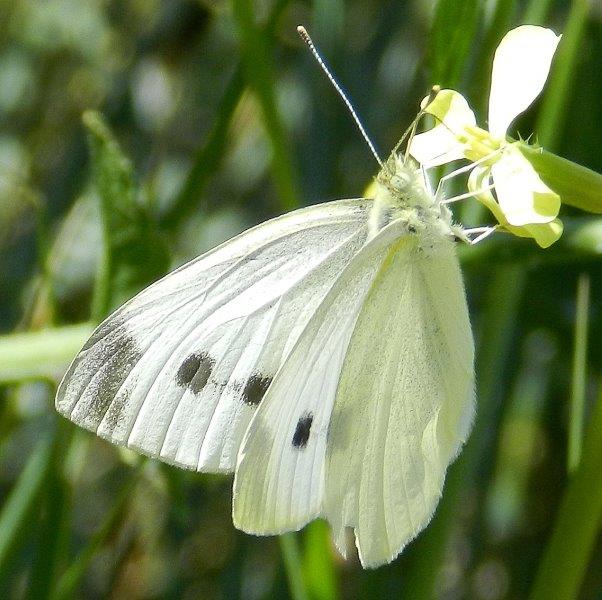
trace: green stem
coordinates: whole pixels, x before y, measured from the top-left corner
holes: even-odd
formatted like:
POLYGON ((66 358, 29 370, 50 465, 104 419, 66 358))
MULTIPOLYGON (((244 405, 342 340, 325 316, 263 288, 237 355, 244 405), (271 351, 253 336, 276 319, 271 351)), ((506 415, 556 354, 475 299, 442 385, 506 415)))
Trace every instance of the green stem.
POLYGON ((549 544, 545 551, 536 577, 530 600, 570 600, 577 598, 588 562, 599 532, 602 515, 602 429, 602 387, 584 439, 582 459, 571 477, 562 500, 549 544))
POLYGON ((310 597, 314 600, 335 600, 338 596, 338 589, 336 573, 332 558, 331 545, 331 534, 329 525, 324 520, 315 520, 304 529, 303 578, 310 597))
POLYGON ((590 280, 588 274, 581 274, 578 281, 576 305, 575 334, 571 391, 569 436, 568 441, 568 471, 572 473, 577 467, 580 461, 582 446, 584 415, 587 357, 588 319, 590 288, 590 280))
POLYGON ((92 326, 88 323, 23 333, 17 333, 0 336, 0 384, 22 381, 28 379, 55 379, 62 374, 67 366, 92 332, 92 326))

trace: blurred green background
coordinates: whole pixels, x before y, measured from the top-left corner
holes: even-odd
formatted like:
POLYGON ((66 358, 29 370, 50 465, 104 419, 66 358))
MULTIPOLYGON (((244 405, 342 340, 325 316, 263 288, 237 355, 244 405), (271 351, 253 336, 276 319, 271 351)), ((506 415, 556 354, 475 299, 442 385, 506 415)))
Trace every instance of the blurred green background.
MULTIPOLYGON (((521 23, 540 23, 564 34, 547 90, 510 133, 535 134, 548 150, 602 172, 602 8, 599 2, 530 0, 350 1, 6 0, 0 1, 0 510, 0 597, 13 598, 431 598, 602 598, 602 430, 601 373, 602 219, 574 210, 564 210, 565 236, 549 251, 502 234, 461 252, 477 345, 478 418, 470 442, 450 472, 434 522, 390 566, 363 572, 355 560, 341 561, 330 544, 327 527, 319 522, 282 539, 249 537, 233 529, 230 516, 231 478, 182 472, 109 445, 54 415, 54 394, 59 378, 96 319, 164 272, 251 225, 306 203, 360 195, 377 167, 341 103, 298 38, 295 26, 305 24, 349 95, 382 155, 392 147, 416 114, 419 102, 433 83, 456 88, 468 98, 484 124, 492 53, 507 30, 521 23)), ((469 200, 457 215, 463 222, 483 222, 486 216, 469 200)))

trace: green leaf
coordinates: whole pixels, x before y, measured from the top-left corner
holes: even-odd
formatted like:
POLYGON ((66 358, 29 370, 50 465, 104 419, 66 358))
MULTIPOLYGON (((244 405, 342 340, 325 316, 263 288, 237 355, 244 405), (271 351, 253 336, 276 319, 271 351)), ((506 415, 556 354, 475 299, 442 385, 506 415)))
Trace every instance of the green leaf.
POLYGON ((104 240, 104 253, 95 292, 93 311, 94 320, 99 320, 142 288, 164 274, 169 266, 169 256, 166 245, 149 213, 147 207, 138 202, 131 163, 123 154, 100 114, 90 111, 84 114, 83 121, 87 129, 94 177, 100 198, 104 240))
POLYGON ((465 65, 468 54, 474 43, 474 38, 480 15, 480 3, 476 0, 468 0, 461 2, 454 0, 440 0, 436 6, 430 38, 431 44, 429 58, 432 82, 446 88, 457 88, 465 65))
POLYGON ((64 475, 65 458, 73 436, 74 428, 64 419, 59 419, 57 437, 39 507, 41 513, 39 525, 34 533, 36 548, 33 564, 29 577, 29 584, 28 589, 29 597, 43 600, 50 597, 51 590, 54 588, 59 565, 66 559, 69 533, 68 524, 70 513, 70 489, 64 475))
POLYGON ((579 597, 579 593, 585 571, 599 533, 602 516, 602 430, 602 393, 600 393, 584 438, 582 457, 578 467, 572 475, 558 511, 556 521, 549 544, 545 551, 536 577, 530 600, 571 600, 579 597))
POLYGON ((561 202, 592 213, 602 213, 602 175, 582 166, 542 149, 522 144, 516 145, 525 157, 530 162, 546 185, 561 196, 561 202))

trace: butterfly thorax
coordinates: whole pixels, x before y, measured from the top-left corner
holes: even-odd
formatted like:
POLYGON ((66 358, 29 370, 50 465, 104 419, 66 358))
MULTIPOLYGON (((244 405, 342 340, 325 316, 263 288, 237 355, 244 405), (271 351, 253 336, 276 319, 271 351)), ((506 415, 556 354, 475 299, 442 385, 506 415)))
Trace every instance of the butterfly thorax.
POLYGON ((448 208, 436 199, 425 180, 423 173, 410 159, 406 160, 394 152, 383 166, 376 179, 376 191, 369 221, 369 239, 373 238, 385 226, 394 221, 400 220, 408 234, 424 237, 453 237, 457 228, 452 222, 452 215, 448 208))

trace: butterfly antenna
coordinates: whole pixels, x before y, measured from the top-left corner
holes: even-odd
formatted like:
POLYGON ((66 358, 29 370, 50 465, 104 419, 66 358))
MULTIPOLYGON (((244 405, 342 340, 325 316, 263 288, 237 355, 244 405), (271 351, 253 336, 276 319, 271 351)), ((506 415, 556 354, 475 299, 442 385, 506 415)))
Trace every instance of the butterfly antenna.
POLYGON ((383 163, 357 114, 348 98, 329 70, 313 42, 306 29, 302 26, 298 26, 297 30, 300 36, 307 45, 312 54, 345 104, 356 124, 360 132, 379 165, 382 167, 383 163))
POLYGON ((416 131, 419 120, 426 114, 426 108, 433 102, 440 90, 440 86, 436 85, 431 88, 431 90, 427 99, 420 111, 393 149, 393 153, 397 152, 401 145, 407 140, 406 149, 404 159, 407 160, 409 155, 409 150, 411 143, 416 131))

